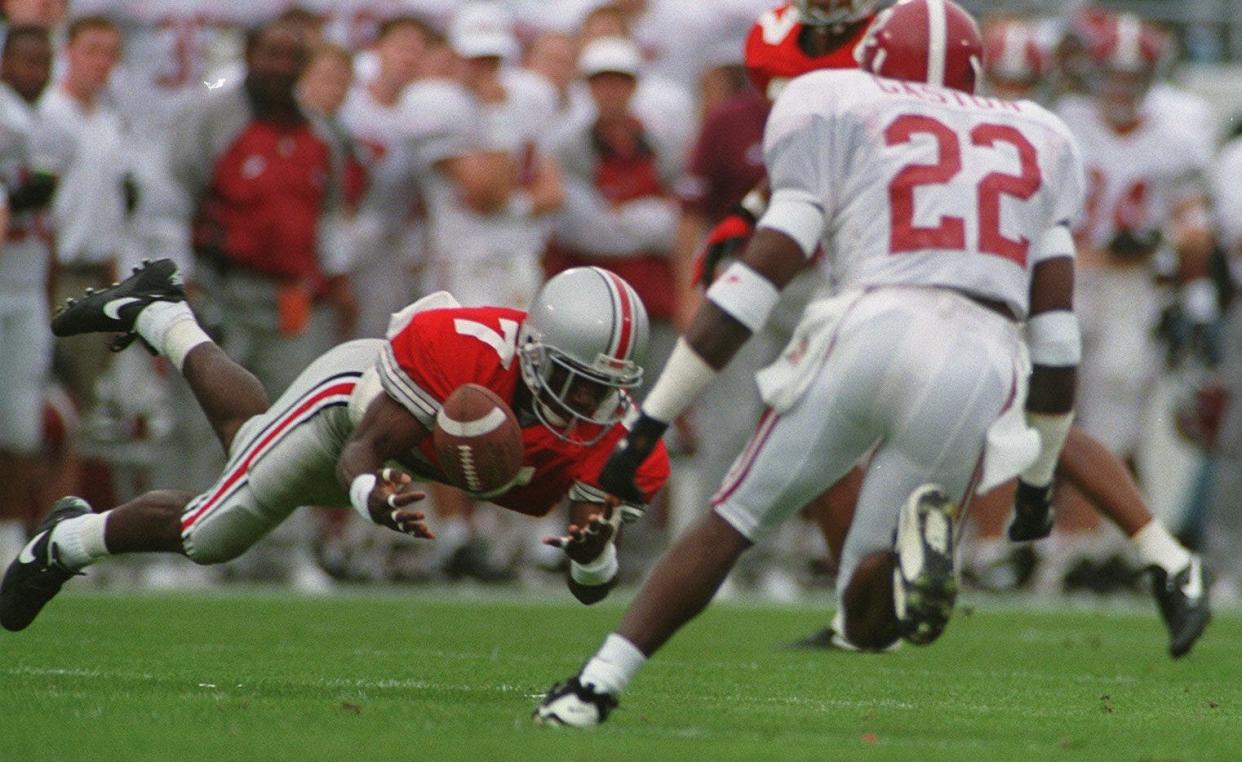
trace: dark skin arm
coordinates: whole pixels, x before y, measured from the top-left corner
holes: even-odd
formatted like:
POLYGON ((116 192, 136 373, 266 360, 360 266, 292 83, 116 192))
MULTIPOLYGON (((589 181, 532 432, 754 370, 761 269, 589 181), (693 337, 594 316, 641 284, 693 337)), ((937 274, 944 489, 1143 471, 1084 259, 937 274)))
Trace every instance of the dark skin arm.
MULTIPOLYGON (((588 564, 598 559, 615 537, 620 523, 620 511, 616 506, 587 502, 573 502, 570 506, 571 522, 565 535, 544 538, 544 544, 562 549, 573 563, 588 564)), ((590 605, 604 599, 617 582, 618 574, 611 579, 599 585, 584 585, 567 576, 567 584, 572 594, 582 603, 590 605)))
MULTIPOLYGON (((1026 412, 1047 415, 1063 415, 1072 412, 1074 405, 1077 366, 1058 367, 1035 364, 1031 373, 1029 394, 1026 405, 1026 412)), ((1072 310, 1074 271, 1073 260, 1069 257, 1057 257, 1040 262, 1033 270, 1030 291, 1031 315, 1072 310)), ((1014 501, 1014 520, 1009 529, 1010 539, 1016 541, 1038 539, 1048 535, 1052 530, 1051 510, 1053 485, 1032 485, 1019 479, 1014 501)))
MULTIPOLYGON (((686 341, 708 364, 717 369, 723 368, 750 336, 750 331, 734 318, 710 301, 704 301, 691 320, 685 335, 686 341)), ((805 266, 806 257, 793 239, 783 233, 767 228, 758 228, 740 260, 771 283, 781 291, 805 266)))
POLYGON ((425 514, 407 507, 425 497, 424 493, 410 491, 411 477, 404 472, 384 467, 385 463, 410 451, 429 435, 429 431, 402 406, 386 394, 380 394, 369 406, 338 457, 336 475, 340 484, 348 490, 356 477, 370 473, 376 474, 378 481, 368 497, 368 507, 373 521, 396 531, 427 539, 435 538, 424 522, 425 514))
MULTIPOLYGON (((1033 269, 1030 293, 1031 317, 1047 312, 1072 310, 1072 297, 1074 285, 1074 271, 1073 260, 1068 257, 1057 257, 1040 262, 1033 269)), ((1035 364, 1033 368, 1026 408, 1029 412, 1047 414, 1063 414, 1073 411, 1076 382, 1076 366, 1056 367, 1035 364)))

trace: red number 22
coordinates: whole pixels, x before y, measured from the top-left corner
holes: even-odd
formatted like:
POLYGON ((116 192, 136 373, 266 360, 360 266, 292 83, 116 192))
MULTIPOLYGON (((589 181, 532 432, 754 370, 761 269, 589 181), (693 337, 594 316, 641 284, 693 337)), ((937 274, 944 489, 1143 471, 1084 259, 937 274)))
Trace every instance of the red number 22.
MULTIPOLYGON (((914 225, 914 191, 920 185, 945 185, 961 171, 962 163, 960 143, 956 131, 930 116, 907 114, 896 118, 884 131, 886 144, 892 146, 910 142, 915 133, 931 135, 937 143, 937 162, 933 164, 909 164, 895 175, 888 187, 892 218, 890 237, 890 252, 898 253, 930 249, 965 250, 965 221, 960 217, 942 216, 934 228, 914 225)), ((976 125, 969 134, 973 146, 991 148, 998 142, 1010 144, 1016 149, 1020 163, 1021 175, 993 172, 983 177, 977 185, 977 209, 979 222, 978 251, 1009 259, 1024 267, 1030 243, 1027 238, 1009 239, 1000 232, 1000 197, 1004 195, 1028 201, 1040 187, 1042 179, 1034 146, 1013 126, 989 123, 976 125)))

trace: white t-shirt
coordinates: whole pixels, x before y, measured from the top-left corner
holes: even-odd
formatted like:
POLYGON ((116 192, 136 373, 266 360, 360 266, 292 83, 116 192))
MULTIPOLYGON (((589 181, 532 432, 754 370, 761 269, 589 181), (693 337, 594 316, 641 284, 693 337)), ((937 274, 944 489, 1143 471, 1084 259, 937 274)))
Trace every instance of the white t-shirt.
POLYGON ((427 203, 431 256, 479 260, 538 256, 546 240, 547 226, 543 220, 502 211, 483 216, 461 204, 455 183, 435 169, 435 162, 476 151, 507 151, 515 157, 519 168, 532 166, 539 159, 541 138, 548 130, 556 110, 554 90, 540 78, 527 72, 509 71, 502 81, 509 97, 501 104, 481 104, 465 87, 449 81, 431 81, 413 84, 402 97, 401 107, 407 129, 407 143, 427 203))
POLYGON ((110 261, 122 251, 125 220, 123 180, 128 171, 127 144, 121 115, 111 103, 101 98, 89 112, 60 87, 54 85, 45 91, 38 104, 39 130, 64 136, 66 149, 59 157, 59 180, 52 206, 52 214, 57 233, 57 260, 64 264, 98 264, 110 261))
POLYGON ((1228 252, 1232 261, 1237 259, 1242 250, 1242 183, 1238 182, 1242 175, 1242 139, 1234 139, 1223 147, 1215 160, 1212 173, 1212 193, 1216 223, 1221 242, 1228 252))
POLYGON ((1047 232, 1078 214, 1083 190, 1081 156, 1062 122, 1037 104, 974 96, 941 87, 884 79, 856 70, 822 70, 793 79, 777 99, 765 130, 765 162, 773 190, 771 207, 759 225, 787 232, 813 252, 816 234, 829 255, 832 271, 841 287, 889 285, 940 286, 1007 303, 1018 317, 1028 312, 1030 270, 1041 257, 1070 251, 1045 252, 1039 244, 1047 232))
POLYGON ((1175 204, 1189 196, 1203 193, 1203 178, 1209 159, 1202 137, 1186 127, 1181 112, 1164 108, 1146 108, 1144 118, 1138 127, 1121 135, 1100 117, 1091 100, 1075 99, 1059 105, 1057 110, 1078 142, 1084 158, 1087 180, 1087 192, 1083 214, 1074 233, 1094 247, 1104 247, 1123 228, 1138 232, 1164 228, 1175 204))
MULTIPOLYGON (((50 223, 45 212, 11 213, 7 237, 0 252, 0 294, 29 294, 32 289, 40 293, 45 286, 51 258, 50 237, 50 223)), ((0 181, 6 190, 6 205, 8 193, 18 188, 34 165, 32 140, 37 120, 36 111, 8 85, 0 82, 0 181)))

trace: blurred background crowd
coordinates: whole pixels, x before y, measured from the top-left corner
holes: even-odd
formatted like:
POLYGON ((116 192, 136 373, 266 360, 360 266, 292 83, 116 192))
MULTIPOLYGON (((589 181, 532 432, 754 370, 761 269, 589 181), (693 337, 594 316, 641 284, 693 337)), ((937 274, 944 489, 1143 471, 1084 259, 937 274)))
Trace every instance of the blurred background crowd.
MULTIPOLYGON (((275 397, 310 361, 343 339, 384 335, 389 314, 431 291, 448 290, 463 304, 523 307, 547 276, 572 265, 598 264, 625 276, 642 296, 654 326, 648 374, 653 378, 700 295, 693 283, 695 257, 710 232, 762 177, 761 135, 771 92, 747 75, 747 37, 779 34, 771 0, 3 0, 4 42, 0 65, 0 180, 7 198, 7 226, 0 261, 0 558, 12 558, 55 498, 72 492, 107 507, 149 488, 204 489, 223 465, 210 430, 179 375, 137 347, 115 354, 96 336, 53 342, 47 325, 53 305, 84 288, 108 285, 144 258, 173 257, 184 272, 196 311, 229 354, 253 371, 275 397)), ((1085 352, 1079 421, 1132 466, 1149 504, 1186 544, 1204 551, 1218 572, 1218 597, 1237 596, 1242 561, 1242 404, 1242 320, 1230 308, 1242 258, 1242 145, 1233 116, 1242 104, 1242 4, 1234 0, 1138 0, 1101 3, 963 1, 984 22, 986 88, 992 96, 1031 98, 1059 112, 1084 147, 1092 192, 1078 226, 1085 352), (1131 56, 1101 42, 1136 35, 1131 56)), ((542 523, 474 504, 462 492, 428 488, 435 542, 415 542, 361 522, 353 512, 305 509, 239 562, 211 571, 184 561, 123 561, 100 566, 96 580, 164 587, 276 578, 309 593, 360 580, 559 584, 560 554, 538 542, 564 528, 558 512, 542 523)), ((780 350, 805 299, 827 283, 809 276, 774 321, 675 431, 674 479, 646 520, 625 530, 622 570, 631 580, 698 511, 746 441, 757 401, 750 373, 780 350)), ((1137 570, 1119 533, 1066 496, 1058 502, 1058 532, 1039 546, 1014 548, 981 529, 967 547, 966 577, 981 588, 1108 593, 1136 588, 1137 570)), ((834 566, 819 532, 797 523, 741 567, 732 585, 787 600, 828 582, 834 566)))

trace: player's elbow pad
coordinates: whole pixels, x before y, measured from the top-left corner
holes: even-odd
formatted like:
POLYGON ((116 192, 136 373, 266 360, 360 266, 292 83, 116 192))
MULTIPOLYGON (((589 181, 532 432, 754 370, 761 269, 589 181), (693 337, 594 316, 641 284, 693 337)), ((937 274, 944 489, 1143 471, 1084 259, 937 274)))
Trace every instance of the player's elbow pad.
POLYGON ((1081 358, 1082 345, 1079 324, 1076 316, 1073 312, 1065 310, 1056 310, 1035 315, 1028 320, 1026 329, 1030 358, 1034 364, 1052 367, 1070 367, 1077 366, 1081 358))

